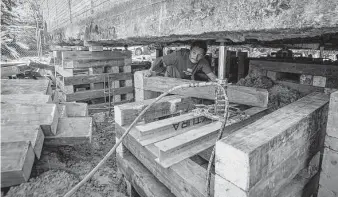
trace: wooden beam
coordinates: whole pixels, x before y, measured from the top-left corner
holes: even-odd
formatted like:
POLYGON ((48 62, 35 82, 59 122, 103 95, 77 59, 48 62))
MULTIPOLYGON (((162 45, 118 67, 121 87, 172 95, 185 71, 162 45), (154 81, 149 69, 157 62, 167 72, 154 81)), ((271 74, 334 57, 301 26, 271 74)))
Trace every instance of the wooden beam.
POLYGON ((40 104, 51 103, 52 101, 51 97, 50 95, 34 94, 9 94, 7 95, 1 95, 1 102, 5 103, 18 104, 40 104))
POLYGON ((216 157, 215 170, 217 174, 248 194, 247 196, 256 196, 257 193, 264 196, 274 196, 281 186, 282 188, 287 182, 291 181, 298 172, 307 165, 307 161, 316 153, 318 152, 321 145, 321 138, 325 128, 326 122, 326 116, 328 105, 328 96, 321 93, 313 93, 270 114, 265 116, 252 124, 245 127, 230 135, 216 143, 216 157))
POLYGON ((74 60, 115 60, 124 59, 125 54, 122 53, 117 51, 103 51, 99 52, 85 51, 62 51, 62 59, 63 61, 74 60))
POLYGON ((2 79, 1 82, 1 95, 16 94, 46 94, 51 95, 51 91, 50 82, 49 80, 38 80, 22 79, 12 80, 14 79, 6 80, 2 79))
POLYGON ((195 129, 204 125, 211 123, 211 120, 202 116, 197 116, 193 113, 185 114, 153 122, 146 124, 136 126, 136 129, 139 131, 140 135, 138 139, 141 145, 143 146, 169 138, 185 132, 192 129, 195 129))
POLYGON ((90 59, 80 60, 73 60, 61 62, 64 64, 62 64, 63 68, 85 68, 94 67, 113 66, 124 66, 124 61, 123 57, 119 59, 107 60, 94 60, 90 59))
POLYGON ((5 125, 30 124, 28 125, 40 125, 45 136, 56 135, 56 129, 58 121, 59 115, 56 104, 45 104, 35 105, 13 104, 1 104, 1 123, 5 125))
MULTIPOLYGON (((206 170, 194 162, 189 159, 184 160, 168 168, 164 168, 154 161, 157 157, 157 148, 153 144, 143 147, 136 141, 135 134, 132 130, 126 137, 123 141, 123 143, 133 155, 167 187, 175 196, 180 197, 189 197, 193 196, 200 197, 205 196, 205 184, 206 170)), ((115 129, 117 137, 121 137, 122 133, 126 130, 127 126, 121 126, 115 123, 115 129)), ((213 188, 213 180, 211 183, 211 188, 213 188)), ((211 189, 212 193, 213 195, 213 189, 211 189)))
POLYGON ((28 181, 34 161, 35 155, 32 147, 29 141, 20 141, 16 142, 1 142, 1 188, 20 184, 24 182, 28 181))
MULTIPOLYGON (((166 116, 172 114, 178 113, 181 111, 187 111, 194 108, 194 104, 191 99, 183 96, 174 95, 170 96, 166 96, 158 102, 153 105, 144 115, 144 119, 145 119, 149 122, 154 119, 160 117, 166 116)), ((122 126, 129 124, 131 124, 141 111, 156 99, 147 100, 119 105, 114 107, 115 118, 115 122, 122 126)))
POLYGON ((338 101, 338 91, 331 93, 330 97, 329 110, 327 129, 327 135, 331 137, 338 138, 338 101))
MULTIPOLYGON (((247 105, 261 107, 266 107, 268 102, 268 91, 265 89, 254 88, 241 86, 229 85, 227 88, 227 95, 230 102, 247 105)), ((193 81, 182 79, 171 78, 165 77, 144 77, 142 71, 135 73, 135 84, 138 84, 138 86, 142 86, 141 89, 144 90, 149 90, 159 92, 165 92, 174 87, 180 85, 187 83, 193 83, 193 81), (138 81, 136 80, 142 78, 142 81, 138 81), (143 80, 143 86, 141 85, 143 80)), ((185 88, 172 92, 174 94, 200 98, 211 99, 211 100, 215 99, 215 86, 207 87, 185 88)))
POLYGON ((64 105, 66 108, 66 113, 67 117, 84 117, 88 116, 88 104, 86 103, 82 103, 66 102, 62 102, 58 105, 64 105))
POLYGON ((275 83, 283 85, 288 87, 292 89, 294 89, 298 91, 304 95, 311 94, 309 93, 316 92, 324 92, 324 88, 320 87, 316 87, 311 85, 306 85, 294 83, 286 81, 275 81, 275 83))
POLYGON ((250 69, 253 68, 258 68, 271 71, 280 72, 293 73, 304 74, 320 76, 331 77, 338 77, 338 67, 334 65, 312 64, 297 63, 285 62, 274 61, 254 60, 250 60, 250 69))
POLYGON ((28 140, 31 144, 37 158, 39 159, 41 154, 44 139, 44 135, 39 125, 1 125, 1 142, 9 142, 20 141, 24 141, 28 140))
MULTIPOLYGON (((99 89, 101 90, 94 90, 80 91, 66 95, 66 100, 67 102, 83 100, 87 100, 97 98, 99 98, 107 96, 108 95, 104 93, 104 89, 99 89)), ((111 88, 111 92, 115 91, 114 92, 114 96, 115 95, 125 94, 133 92, 133 88, 131 87, 123 87, 121 88, 111 88)), ((108 91, 107 89, 106 91, 108 91)))
POLYGON ((87 75, 83 76, 83 75, 67 77, 64 77, 64 85, 76 85, 93 83, 104 82, 104 81, 108 82, 108 74, 109 76, 111 81, 126 80, 132 79, 132 73, 106 73, 104 74, 99 74, 87 75))
POLYGON ((88 144, 91 143, 92 131, 92 117, 71 117, 69 118, 60 118, 58 122, 57 131, 56 135, 52 136, 46 136, 45 139, 44 144, 48 146, 72 145, 76 145, 88 143, 88 144))

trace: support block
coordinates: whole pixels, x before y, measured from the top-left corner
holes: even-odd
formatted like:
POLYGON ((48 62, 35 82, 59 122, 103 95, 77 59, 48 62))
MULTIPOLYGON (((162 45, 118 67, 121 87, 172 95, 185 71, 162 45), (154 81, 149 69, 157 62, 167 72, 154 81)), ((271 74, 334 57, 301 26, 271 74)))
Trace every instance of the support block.
POLYGON ((326 77, 318 76, 313 76, 313 86, 322 87, 326 87, 326 77))

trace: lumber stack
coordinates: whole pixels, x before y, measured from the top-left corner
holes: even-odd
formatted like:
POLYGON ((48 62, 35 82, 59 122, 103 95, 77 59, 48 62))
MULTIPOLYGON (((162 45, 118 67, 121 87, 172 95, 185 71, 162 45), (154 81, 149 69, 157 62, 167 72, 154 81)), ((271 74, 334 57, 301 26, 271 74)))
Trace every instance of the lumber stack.
MULTIPOLYGON (((129 151, 163 184, 176 196, 205 196, 205 185, 206 169, 193 161, 189 158, 211 147, 215 144, 218 132, 221 126, 220 122, 214 122, 205 117, 195 115, 190 111, 195 107, 192 99, 185 96, 173 95, 164 98, 150 108, 149 111, 141 121, 137 123, 123 141, 123 145, 119 146, 117 153, 120 159, 129 158, 126 153, 129 151)), ((119 105, 114 107, 115 117, 115 128, 117 135, 119 139, 135 118, 144 108, 156 99, 150 99, 143 101, 119 105)), ((253 122, 268 113, 267 108, 252 107, 242 112, 246 115, 230 113, 231 119, 238 119, 238 121, 230 121, 225 130, 225 136, 253 122)))
POLYGON ((109 102, 109 95, 111 98, 111 102, 120 103, 126 102, 134 99, 133 90, 131 64, 132 62, 131 57, 124 53, 117 51, 105 51, 101 48, 92 46, 89 51, 82 51, 78 50, 70 51, 54 51, 54 57, 56 80, 57 87, 60 91, 62 100, 65 102, 78 101, 90 101, 91 104, 104 105, 106 101, 109 102))
POLYGON ((289 87, 297 90, 305 95, 315 91, 319 91, 323 92, 332 89, 338 89, 338 67, 334 65, 311 64, 307 63, 302 63, 282 62, 278 61, 256 60, 250 60, 249 67, 249 72, 257 76, 267 76, 275 82, 289 87))
POLYGON ((318 173, 320 158, 320 150, 323 145, 323 138, 325 134, 327 118, 328 104, 328 96, 322 93, 312 93, 266 116, 226 137, 216 143, 215 182, 215 196, 244 196, 248 197, 281 196, 310 196, 315 193, 318 186, 318 173))
POLYGON ((66 103, 56 104, 51 102, 50 89, 50 82, 47 80, 1 80, 2 89, 1 100, 1 148, 1 187, 6 187, 19 184, 28 181, 35 158, 40 159, 43 145, 72 145, 86 143, 90 143, 92 130, 92 119, 88 115, 88 109, 87 104, 81 103, 66 103))
POLYGON ((322 166, 322 170, 320 174, 320 183, 318 193, 319 197, 338 197, 338 189, 337 185, 338 177, 338 121, 338 90, 337 92, 332 93, 330 97, 329 109, 327 127, 324 145, 323 157, 322 166))

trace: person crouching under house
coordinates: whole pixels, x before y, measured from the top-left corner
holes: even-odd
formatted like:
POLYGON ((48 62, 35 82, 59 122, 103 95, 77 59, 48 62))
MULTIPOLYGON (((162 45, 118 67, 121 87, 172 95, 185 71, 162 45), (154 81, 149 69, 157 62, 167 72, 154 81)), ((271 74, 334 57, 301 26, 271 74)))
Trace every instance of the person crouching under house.
POLYGON ((208 61, 206 60, 205 55, 207 51, 207 44, 203 41, 193 41, 190 47, 190 50, 186 49, 182 49, 156 59, 149 70, 145 72, 144 76, 149 77, 153 75, 161 75, 166 77, 186 79, 193 80, 207 81, 208 79, 215 82, 217 78, 213 72, 208 61))

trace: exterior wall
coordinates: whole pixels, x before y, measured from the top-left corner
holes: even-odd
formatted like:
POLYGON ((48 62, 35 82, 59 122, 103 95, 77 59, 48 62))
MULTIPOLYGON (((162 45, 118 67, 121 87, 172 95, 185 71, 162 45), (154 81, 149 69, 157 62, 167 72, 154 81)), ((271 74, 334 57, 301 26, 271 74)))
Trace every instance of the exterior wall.
POLYGON ((198 0, 189 0, 185 1, 175 0, 164 0, 160 1, 150 0, 81 0, 41 0, 43 13, 49 32, 58 32, 62 39, 67 39, 71 38, 80 39, 86 35, 88 40, 142 38, 154 41, 154 37, 163 37, 170 36, 179 39, 184 39, 196 35, 200 38, 228 38, 236 42, 244 41, 245 38, 250 38, 264 40, 270 40, 297 37, 319 35, 325 33, 337 32, 338 26, 338 1, 334 0, 281 0, 277 1, 265 0, 212 0, 208 1, 198 0))

